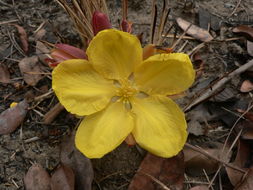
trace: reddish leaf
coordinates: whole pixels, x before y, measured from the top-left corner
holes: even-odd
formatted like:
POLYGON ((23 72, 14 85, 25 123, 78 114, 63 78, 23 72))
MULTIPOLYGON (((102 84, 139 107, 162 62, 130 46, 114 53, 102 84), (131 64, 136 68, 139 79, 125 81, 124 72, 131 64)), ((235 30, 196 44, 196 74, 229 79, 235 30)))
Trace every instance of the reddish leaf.
POLYGON ((245 179, 241 185, 236 189, 239 190, 252 190, 253 188, 253 168, 250 168, 250 169, 246 177, 245 178, 245 179))
POLYGON ((74 188, 75 180, 74 182, 75 177, 73 172, 71 168, 64 165, 60 165, 57 169, 53 174, 51 180, 51 190, 74 190, 74 188))
MULTIPOLYGON (((244 142, 246 141, 240 140, 238 146, 237 154, 235 159, 234 162, 231 163, 239 168, 245 168, 245 166, 249 159, 250 153, 250 149, 248 145, 244 142)), ((229 178, 232 185, 236 186, 236 185, 240 183, 243 177, 243 173, 228 167, 225 167, 229 178)))
POLYGON ((17 29, 18 31, 20 36, 20 40, 22 44, 22 48, 25 53, 29 52, 28 51, 28 47, 29 49, 27 34, 23 27, 20 26, 16 24, 11 24, 14 25, 17 29))
MULTIPOLYGON (((128 189, 129 190, 154 190, 160 188, 164 185, 169 188, 177 190, 182 190, 183 188, 184 174, 184 160, 182 152, 178 154, 178 155, 168 159, 155 156, 156 155, 149 154, 144 158, 137 173, 134 177, 128 189)), ((165 189, 164 186, 163 189, 165 189)))
POLYGON ((248 39, 248 40, 253 41, 253 28, 246 25, 242 25, 238 26, 232 29, 234 30, 231 30, 235 33, 237 33, 241 35, 242 35, 248 39))
POLYGON ((207 186, 201 185, 200 186, 196 186, 190 189, 191 190, 209 190, 209 188, 207 186))
POLYGON ((27 57, 22 59, 19 63, 19 67, 21 72, 22 72, 24 79, 24 80, 27 84, 31 86, 35 86, 40 79, 42 79, 43 76, 39 73, 43 72, 40 65, 38 61, 38 57, 37 56, 33 56, 31 57, 27 57))
POLYGON ((0 82, 3 83, 9 83, 10 81, 10 74, 8 70, 8 69, 4 64, 0 63, 0 82))
POLYGON ((66 44, 55 44, 56 49, 61 51, 65 53, 70 55, 71 56, 76 59, 87 59, 87 56, 84 50, 80 49, 70 45, 66 44))
POLYGON ((23 102, 18 103, 15 107, 9 108, 0 114, 0 134, 8 134, 14 131, 23 121, 27 113, 28 104, 26 100, 21 101, 23 102))
POLYGON ((211 41, 213 38, 208 31, 199 27, 195 25, 191 25, 191 23, 181 18, 177 18, 176 21, 179 26, 185 31, 186 31, 186 33, 199 40, 205 42, 211 41))
POLYGON ((240 88, 241 93, 242 92, 249 92, 253 90, 253 83, 251 81, 247 80, 246 80, 244 81, 243 82, 240 88))
POLYGON ((24 182, 26 190, 50 190, 50 177, 48 173, 43 169, 41 165, 37 164, 35 164, 31 166, 28 171, 24 178, 24 182))
POLYGON ((63 164, 73 169, 75 176, 75 182, 76 190, 91 190, 91 186, 94 174, 92 168, 91 161, 75 148, 74 141, 75 134, 72 134, 72 135, 66 138, 63 142, 61 148, 61 154, 60 152, 61 161, 63 164))

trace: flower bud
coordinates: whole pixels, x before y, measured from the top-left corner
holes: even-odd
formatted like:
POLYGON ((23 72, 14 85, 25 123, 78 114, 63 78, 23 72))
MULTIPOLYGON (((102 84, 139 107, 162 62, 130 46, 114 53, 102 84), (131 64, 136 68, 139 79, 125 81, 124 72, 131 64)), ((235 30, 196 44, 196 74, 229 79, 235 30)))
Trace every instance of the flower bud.
POLYGON ((121 25, 122 31, 130 33, 132 32, 132 22, 130 22, 126 20, 122 20, 121 25))
POLYGON ((96 10, 93 14, 92 21, 93 32, 95 36, 98 32, 99 32, 105 29, 109 29, 113 27, 112 26, 107 15, 101 12, 97 11, 96 10))

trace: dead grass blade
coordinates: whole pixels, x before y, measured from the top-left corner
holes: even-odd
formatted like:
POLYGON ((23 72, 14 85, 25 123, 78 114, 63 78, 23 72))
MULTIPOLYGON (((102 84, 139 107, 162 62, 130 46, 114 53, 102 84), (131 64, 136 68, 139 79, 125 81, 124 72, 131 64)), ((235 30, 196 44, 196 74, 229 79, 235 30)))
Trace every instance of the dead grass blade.
POLYGON ((84 46, 86 47, 89 40, 91 40, 94 35, 93 34, 91 22, 94 11, 100 11, 108 15, 108 11, 107 6, 105 0, 96 0, 92 1, 84 0, 74 0, 70 2, 69 2, 65 0, 57 0, 57 1, 65 10, 69 15, 74 24, 76 29, 79 34, 84 46))

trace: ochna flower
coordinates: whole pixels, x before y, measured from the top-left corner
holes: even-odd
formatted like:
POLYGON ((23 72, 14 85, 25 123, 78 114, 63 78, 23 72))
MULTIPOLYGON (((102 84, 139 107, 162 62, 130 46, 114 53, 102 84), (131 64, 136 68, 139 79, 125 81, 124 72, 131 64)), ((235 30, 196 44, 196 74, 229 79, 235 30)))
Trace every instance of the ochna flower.
POLYGON ((141 45, 137 37, 128 33, 112 29, 108 29, 100 32, 92 39, 86 52, 88 60, 75 59, 65 61, 60 64, 53 70, 52 79, 52 86, 61 104, 71 113, 81 116, 86 116, 79 126, 75 138, 76 147, 85 155, 90 158, 99 158, 111 151, 121 144, 128 135, 132 134, 138 144, 145 149, 154 154, 163 157, 170 157, 176 155, 182 148, 187 138, 186 123, 184 114, 176 104, 167 95, 177 94, 184 91, 191 86, 194 80, 195 73, 188 55, 180 53, 159 54, 154 55, 143 61, 141 45))

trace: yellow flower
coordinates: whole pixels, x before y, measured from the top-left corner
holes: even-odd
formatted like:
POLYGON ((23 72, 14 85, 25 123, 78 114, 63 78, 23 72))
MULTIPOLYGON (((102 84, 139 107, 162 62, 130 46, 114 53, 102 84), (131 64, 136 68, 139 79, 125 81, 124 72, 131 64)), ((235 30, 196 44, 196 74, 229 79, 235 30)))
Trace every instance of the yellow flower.
POLYGON ((177 94, 184 91, 191 86, 194 80, 195 74, 189 57, 185 54, 180 53, 160 54, 154 55, 143 61, 141 44, 135 36, 128 33, 112 29, 100 31, 90 43, 87 52, 88 60, 76 59, 68 60, 63 62, 56 67, 53 72, 52 86, 61 104, 71 113, 81 116, 86 116, 80 125, 76 133, 75 142, 78 149, 89 158, 99 158, 111 151, 121 144, 128 135, 132 134, 139 145, 153 154, 163 157, 170 157, 176 155, 182 148, 187 138, 186 123, 184 114, 176 104, 167 95, 177 94))

